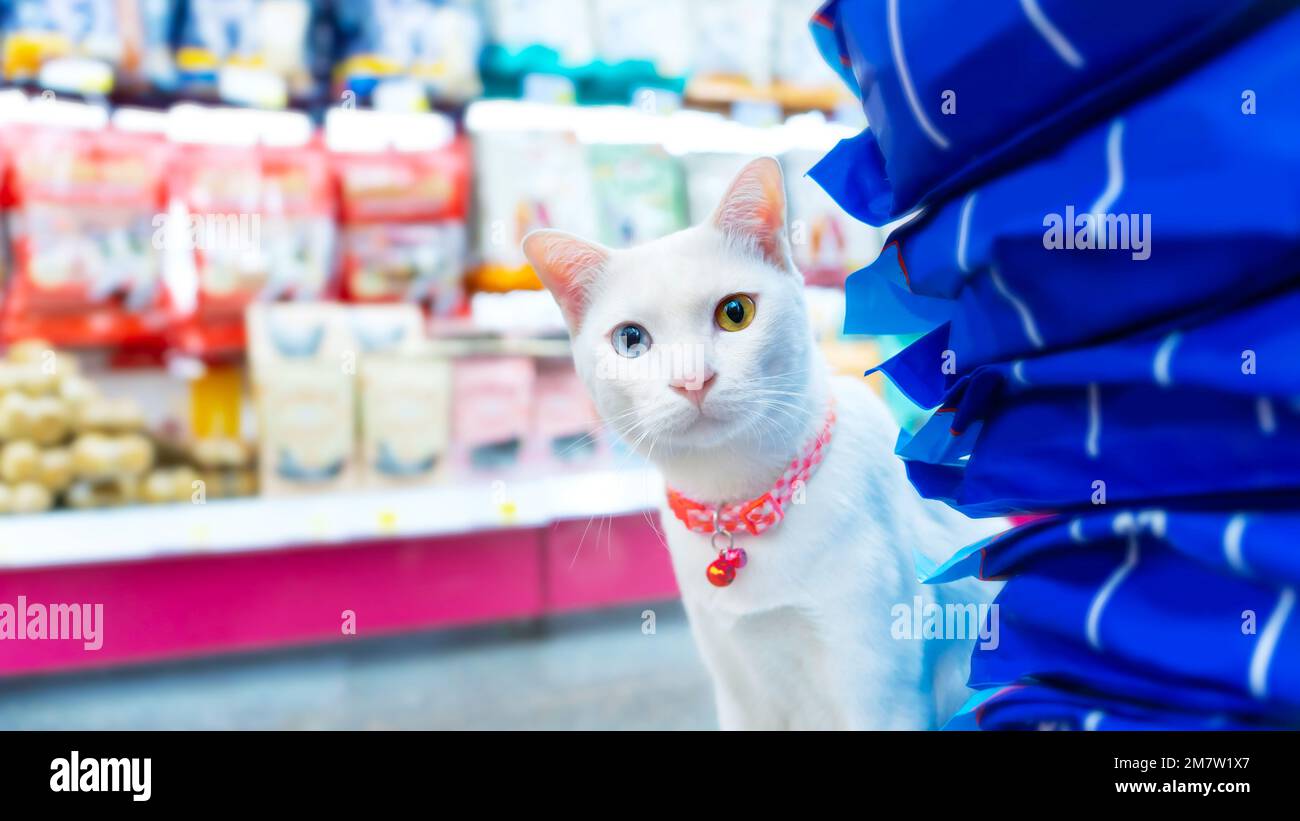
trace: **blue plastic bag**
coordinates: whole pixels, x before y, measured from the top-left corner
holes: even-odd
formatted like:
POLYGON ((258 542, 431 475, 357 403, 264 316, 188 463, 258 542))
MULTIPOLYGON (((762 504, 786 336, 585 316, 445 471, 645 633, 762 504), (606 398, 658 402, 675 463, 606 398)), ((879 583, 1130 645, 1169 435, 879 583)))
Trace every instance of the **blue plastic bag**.
POLYGON ((1289 6, 1282 2, 1193 0, 1136 4, 1122 0, 1023 0, 1019 3, 974 3, 963 0, 832 0, 814 16, 811 28, 824 57, 861 99, 871 129, 832 150, 817 178, 840 180, 828 187, 851 195, 839 203, 867 223, 880 226, 948 192, 969 178, 1067 133, 1083 118, 1113 109, 1289 6))
POLYGON ((1027 525, 961 551, 926 580, 936 584, 968 576, 1008 579, 997 599, 995 646, 973 653, 970 686, 986 691, 1027 683, 1046 683, 1061 690, 1050 697, 1071 712, 1069 693, 1087 694, 1086 705, 1108 700, 1150 712, 1129 718, 1159 724, 1159 713, 1198 713, 1224 724, 1300 724, 1300 616, 1295 614, 1295 588, 1300 582, 1300 557, 1294 552, 1294 535, 1300 527, 1300 511, 1190 511, 1144 508, 1056 517, 1027 525))
POLYGON ((895 452, 905 460, 909 479, 923 497, 940 500, 969 515, 984 516, 1085 508, 1100 502, 1130 504, 1149 499, 1219 500, 1237 496, 1239 505, 1262 494, 1287 494, 1294 505, 1300 496, 1300 402, 1287 398, 1248 397, 1191 389, 1097 385, 1006 393, 966 391, 957 405, 940 408, 915 434, 901 433, 895 452))
POLYGON ((985 396, 1091 385, 1147 385, 1155 387, 1198 388, 1252 397, 1265 396, 1285 397, 1300 395, 1300 318, 1300 291, 1300 287, 1225 313, 1210 313, 1170 322, 1127 337, 1089 347, 1072 348, 1037 356, 969 367, 963 350, 951 344, 947 326, 931 332, 869 372, 880 370, 920 407, 971 405, 967 395, 985 396))
POLYGON ((943 728, 949 730, 1023 730, 1144 731, 1162 730, 1177 731, 1272 730, 1276 725, 1254 722, 1225 714, 1171 709, 1157 705, 1104 698, 1093 693, 1084 694, 1036 682, 980 690, 943 728))
POLYGON ((1059 151, 996 179, 897 231, 898 244, 848 280, 846 330, 854 332, 922 333, 948 323, 948 344, 965 367, 1081 344, 1195 312, 1243 303, 1300 279, 1300 154, 1293 147, 1300 130, 1300 48, 1300 12, 1280 20, 1180 82, 1083 133, 1059 151), (1094 213, 1105 215, 1096 232, 1064 229, 1094 213), (1080 238, 1129 247, 1078 248, 1080 238))

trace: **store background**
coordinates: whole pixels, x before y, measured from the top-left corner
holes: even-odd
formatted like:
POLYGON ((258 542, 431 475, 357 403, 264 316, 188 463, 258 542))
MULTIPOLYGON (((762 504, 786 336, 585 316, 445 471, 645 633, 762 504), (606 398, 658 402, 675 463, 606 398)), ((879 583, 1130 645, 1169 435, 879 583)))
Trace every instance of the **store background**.
MULTIPOLYGON (((822 344, 834 369, 857 375, 908 340, 841 336, 844 278, 878 255, 883 234, 849 219, 803 173, 839 139, 862 130, 861 108, 818 57, 807 28, 816 0, 543 0, 312 2, 305 0, 4 2, 0 145, 5 229, 0 337, 0 601, 103 603, 104 647, 89 652, 73 641, 0 641, 0 728, 714 727, 709 685, 690 641, 652 509, 660 487, 654 474, 596 424, 571 367, 560 316, 519 253, 519 238, 534 227, 557 227, 620 246, 652 239, 706 218, 735 171, 754 155, 777 155, 786 171, 792 239, 822 344)), ((903 424, 916 422, 908 404, 890 396, 903 424)))

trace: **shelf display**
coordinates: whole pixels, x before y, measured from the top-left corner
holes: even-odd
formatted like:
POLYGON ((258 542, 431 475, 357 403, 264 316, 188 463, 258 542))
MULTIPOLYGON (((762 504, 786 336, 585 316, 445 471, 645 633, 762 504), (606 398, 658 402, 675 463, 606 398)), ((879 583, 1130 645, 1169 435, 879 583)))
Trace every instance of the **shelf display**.
POLYGON ((478 62, 483 43, 482 21, 475 3, 457 0, 364 0, 336 4, 335 11, 341 54, 333 73, 337 92, 350 92, 361 101, 381 98, 385 84, 413 82, 435 100, 463 102, 479 95, 483 89, 478 72, 478 62))
POLYGON ((339 233, 340 283, 344 297, 355 302, 408 301, 428 305, 435 313, 448 314, 460 306, 460 285, 468 248, 467 227, 470 187, 470 159, 468 142, 458 139, 437 149, 417 151, 333 152, 331 159, 339 185, 340 223, 339 233))
MULTIPOLYGON (((43 341, 27 340, 11 345, 0 367, 0 503, 0 513, 39 513, 61 502, 73 508, 138 500, 142 486, 155 481, 151 472, 156 462, 156 444, 145 432, 144 415, 135 400, 102 396, 96 384, 82 375, 76 358, 54 349, 43 341)), ((157 496, 145 494, 146 501, 157 496)))
POLYGON ((597 218, 592 191, 592 179, 584 149, 573 134, 555 130, 499 130, 474 133, 474 148, 478 214, 476 223, 477 251, 483 267, 471 279, 473 286, 487 290, 511 290, 515 288, 540 288, 540 283, 525 261, 520 243, 528 231, 562 225, 575 232, 595 233, 597 218))
POLYGON ((162 334, 168 305, 157 248, 169 146, 155 136, 96 129, 18 127, 9 133, 6 143, 12 162, 9 178, 9 236, 13 254, 13 270, 0 320, 6 340, 40 337, 58 345, 146 343, 162 334))
POLYGON ((313 93, 314 87, 309 50, 309 31, 314 5, 304 0, 189 0, 185 5, 186 13, 175 51, 177 81, 181 90, 207 92, 227 101, 269 108, 284 108, 292 97, 303 98, 313 93))
POLYGON ((659 146, 639 145, 595 144, 589 147, 588 152, 600 231, 598 235, 601 241, 610 247, 627 247, 661 237, 687 226, 684 180, 680 164, 659 146))
POLYGON ((328 158, 318 146, 246 146, 196 143, 181 146, 170 171, 169 192, 176 211, 168 222, 182 235, 167 238, 172 247, 183 246, 192 256, 194 291, 192 310, 183 310, 174 330, 179 348, 198 354, 239 350, 243 347, 243 310, 254 301, 311 300, 322 298, 330 287, 335 232, 333 191, 328 158))

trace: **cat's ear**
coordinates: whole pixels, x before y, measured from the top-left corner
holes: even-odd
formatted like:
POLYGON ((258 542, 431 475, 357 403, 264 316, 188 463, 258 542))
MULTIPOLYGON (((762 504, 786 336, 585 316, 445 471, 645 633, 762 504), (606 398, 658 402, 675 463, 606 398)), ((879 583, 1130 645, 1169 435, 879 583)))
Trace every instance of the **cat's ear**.
POLYGON ((783 176, 779 163, 773 157, 762 157, 747 164, 734 179, 710 221, 732 244, 743 252, 754 254, 776 267, 785 270, 794 270, 785 229, 786 203, 783 176))
POLYGON ((587 305, 590 288, 608 260, 610 252, 602 246, 585 241, 565 232, 545 229, 532 231, 524 237, 522 245, 525 254, 538 276, 557 301, 571 330, 576 332, 587 305))

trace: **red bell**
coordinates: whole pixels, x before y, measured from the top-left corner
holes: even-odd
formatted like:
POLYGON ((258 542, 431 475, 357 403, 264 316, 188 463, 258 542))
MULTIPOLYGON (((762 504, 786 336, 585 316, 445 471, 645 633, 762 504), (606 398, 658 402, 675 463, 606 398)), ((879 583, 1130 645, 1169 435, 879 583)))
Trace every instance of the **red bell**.
POLYGON ((729 585, 734 581, 736 573, 735 566, 727 562, 724 558, 719 558, 709 564, 706 572, 709 582, 715 586, 720 587, 724 587, 729 585))
POLYGON ((747 555, 744 549, 734 547, 724 551, 721 556, 721 560, 738 569, 745 567, 747 563, 747 555))

